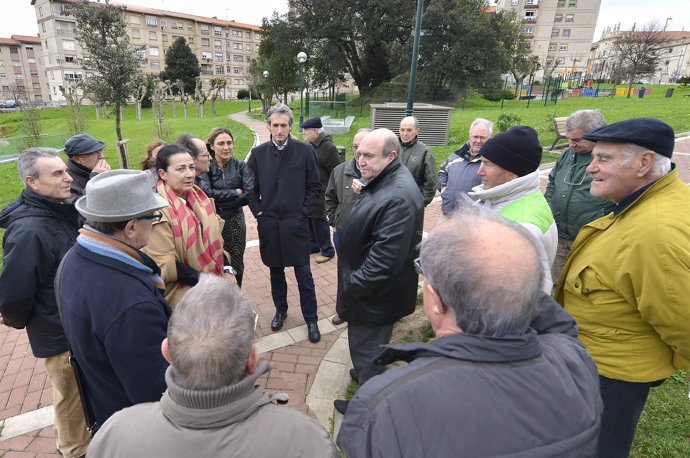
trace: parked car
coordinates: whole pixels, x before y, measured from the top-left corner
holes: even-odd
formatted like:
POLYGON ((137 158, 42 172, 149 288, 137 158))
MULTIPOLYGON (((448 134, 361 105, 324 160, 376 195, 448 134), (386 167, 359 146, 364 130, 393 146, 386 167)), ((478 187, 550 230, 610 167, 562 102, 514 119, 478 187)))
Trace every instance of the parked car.
POLYGON ((6 101, 1 104, 0 103, 0 108, 17 108, 20 104, 18 101, 14 100, 6 100, 6 101))

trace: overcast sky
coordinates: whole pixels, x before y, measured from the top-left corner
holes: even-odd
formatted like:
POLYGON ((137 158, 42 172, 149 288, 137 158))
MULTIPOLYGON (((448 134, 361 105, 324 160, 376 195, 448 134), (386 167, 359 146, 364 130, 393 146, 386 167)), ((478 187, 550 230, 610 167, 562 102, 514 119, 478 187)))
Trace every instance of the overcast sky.
MULTIPOLYGON (((683 30, 690 31, 690 0, 603 0, 594 37, 598 41, 604 27, 614 25, 620 22, 622 30, 627 30, 636 22, 640 26, 651 20, 656 20, 663 25, 667 18, 672 18, 668 24, 668 30, 683 30)), ((274 10, 283 13, 287 12, 287 0, 234 0, 224 3, 230 8, 222 8, 223 2, 216 0, 122 0, 114 3, 122 3, 211 17, 215 16, 219 18, 257 25, 261 25, 262 18, 271 16, 274 10)), ((4 8, 2 33, 1 37, 8 38, 11 34, 24 35, 36 35, 38 30, 34 8, 29 0, 2 0, 4 8), (6 4, 12 1, 12 9, 6 4)))

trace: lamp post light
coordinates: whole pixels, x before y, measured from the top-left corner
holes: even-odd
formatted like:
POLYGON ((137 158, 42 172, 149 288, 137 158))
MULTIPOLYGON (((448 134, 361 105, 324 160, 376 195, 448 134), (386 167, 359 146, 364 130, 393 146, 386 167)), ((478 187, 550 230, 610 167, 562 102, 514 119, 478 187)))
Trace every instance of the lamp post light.
POLYGON ((674 18, 669 18, 671 17, 667 18, 666 17, 666 21, 664 26, 663 31, 666 31, 667 29, 668 23, 674 18))
POLYGON ((266 91, 267 93, 265 99, 264 113, 267 111, 270 106, 270 101, 271 101, 268 97, 270 96, 272 100, 272 93, 271 95, 268 87, 268 83, 269 71, 265 70, 262 72, 264 78, 266 91))
POLYGON ((303 72, 304 64, 309 56, 304 52, 302 51, 297 54, 297 59, 299 63, 300 77, 300 117, 299 132, 303 131, 302 125, 304 121, 303 116, 303 89, 304 83, 303 72))

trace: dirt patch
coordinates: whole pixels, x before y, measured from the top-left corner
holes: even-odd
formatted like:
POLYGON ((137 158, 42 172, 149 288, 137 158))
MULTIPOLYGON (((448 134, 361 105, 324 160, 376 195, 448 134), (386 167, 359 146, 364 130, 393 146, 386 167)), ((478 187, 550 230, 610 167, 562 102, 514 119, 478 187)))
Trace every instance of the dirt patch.
POLYGON ((391 343, 406 343, 422 341, 427 342, 435 337, 422 305, 422 299, 421 294, 418 294, 416 309, 412 314, 398 321, 394 327, 391 339, 391 343))

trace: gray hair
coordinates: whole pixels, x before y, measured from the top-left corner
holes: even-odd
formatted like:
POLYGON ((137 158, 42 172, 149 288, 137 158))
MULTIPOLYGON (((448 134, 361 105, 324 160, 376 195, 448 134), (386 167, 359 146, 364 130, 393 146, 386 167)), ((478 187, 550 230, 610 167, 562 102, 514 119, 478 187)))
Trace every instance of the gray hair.
MULTIPOLYGON (((206 151, 199 151, 199 150, 193 140, 198 137, 188 133, 182 135, 178 137, 176 143, 183 146, 189 150, 193 158, 196 159, 201 154, 206 151)), ((200 139, 202 142, 204 141, 200 139)))
POLYGON ((415 129, 419 130, 420 128, 419 123, 417 118, 413 116, 406 116, 399 122, 401 123, 406 120, 411 119, 414 121, 415 125, 415 129))
POLYGON ((471 132, 477 125, 481 124, 485 125, 488 129, 491 136, 493 133, 493 126, 494 126, 492 122, 484 118, 476 118, 471 124, 469 130, 471 136, 471 132))
POLYGON ((22 182, 26 183, 25 181, 27 177, 39 178, 39 174, 37 164, 38 159, 43 157, 48 158, 58 157, 57 149, 45 147, 33 147, 27 149, 20 153, 17 165, 18 173, 22 182))
POLYGON ((125 221, 111 222, 99 222, 86 219, 85 224, 91 228, 103 234, 108 235, 112 235, 120 231, 124 230, 127 224, 131 219, 125 221))
POLYGON ((566 130, 569 131, 579 129, 583 129, 586 133, 606 125, 606 121, 600 110, 578 110, 567 117, 565 125, 566 130))
MULTIPOLYGON (((623 156, 622 166, 626 168, 630 167, 635 157, 639 154, 645 151, 650 151, 649 148, 631 143, 623 143, 621 147, 620 151, 623 156)), ((651 176, 657 179, 663 177, 671 171, 671 159, 654 151, 655 155, 655 160, 651 170, 651 176)))
POLYGON ((244 377, 245 369, 255 339, 253 311, 236 286, 221 278, 207 274, 201 274, 199 283, 188 291, 177 306, 169 321, 167 334, 170 354, 177 381, 184 389, 205 390, 215 389, 236 383, 244 377))
POLYGON ((294 119, 292 111, 288 106, 282 103, 277 103, 276 105, 272 106, 267 110, 266 115, 266 119, 269 126, 270 126, 270 122, 271 116, 275 114, 289 116, 289 125, 292 126, 294 122, 294 119))
POLYGON ((435 229, 423 243, 420 260, 426 281, 437 289, 445 306, 450 307, 454 311, 458 326, 466 333, 496 337, 523 333, 528 328, 543 294, 542 289, 543 269, 540 262, 535 240, 526 229, 483 207, 470 205, 469 200, 463 200, 460 208, 449 221, 435 229))

